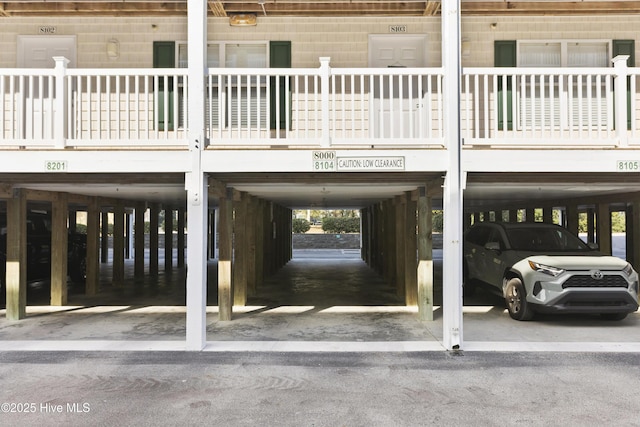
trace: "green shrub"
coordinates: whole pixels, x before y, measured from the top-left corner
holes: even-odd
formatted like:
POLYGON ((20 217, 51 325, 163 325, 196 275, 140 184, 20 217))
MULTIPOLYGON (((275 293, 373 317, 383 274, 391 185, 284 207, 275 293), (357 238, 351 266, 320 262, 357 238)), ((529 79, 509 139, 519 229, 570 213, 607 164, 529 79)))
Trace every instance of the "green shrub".
POLYGON ((360 218, 344 217, 324 217, 322 224, 322 228, 325 233, 341 234, 344 233, 359 233, 360 229, 360 218))
POLYGON ((292 227, 293 233, 305 233, 310 230, 310 222, 305 219, 298 218, 294 218, 296 219, 293 219, 292 227))

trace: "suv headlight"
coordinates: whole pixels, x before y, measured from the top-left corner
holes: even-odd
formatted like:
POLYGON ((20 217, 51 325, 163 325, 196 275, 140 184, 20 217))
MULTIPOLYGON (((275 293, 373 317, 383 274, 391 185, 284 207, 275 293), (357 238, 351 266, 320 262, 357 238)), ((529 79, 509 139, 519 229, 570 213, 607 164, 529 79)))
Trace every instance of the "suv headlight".
POLYGON ((627 263, 627 264, 622 270, 625 275, 630 276, 633 272, 633 267, 630 265, 632 264, 627 263))
POLYGON ((531 261, 528 261, 529 265, 534 271, 539 272, 555 277, 563 273, 564 269, 546 265, 531 261))

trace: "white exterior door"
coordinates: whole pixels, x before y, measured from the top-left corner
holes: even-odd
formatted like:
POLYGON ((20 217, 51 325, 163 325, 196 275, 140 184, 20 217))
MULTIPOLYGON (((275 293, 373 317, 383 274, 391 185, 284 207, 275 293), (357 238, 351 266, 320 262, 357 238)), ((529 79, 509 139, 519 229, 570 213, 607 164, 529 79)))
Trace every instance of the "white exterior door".
MULTIPOLYGON (((374 117, 372 130, 375 137, 418 138, 419 116, 418 111, 426 111, 425 107, 421 109, 415 104, 421 102, 423 94, 413 93, 409 98, 407 91, 410 85, 406 84, 400 85, 398 80, 391 81, 383 79, 383 91, 374 91, 374 117), (400 93, 401 86, 404 93, 400 93), (408 98, 412 99, 411 104, 408 98)), ((423 34, 387 34, 383 35, 369 35, 369 66, 376 68, 414 68, 427 66, 427 36, 423 34)), ((378 83, 373 86, 378 89, 378 83)))
MULTIPOLYGON (((46 78, 41 79, 36 76, 32 80, 24 82, 22 97, 21 121, 25 139, 53 139, 53 124, 55 120, 53 108, 53 83, 46 78)), ((17 36, 17 68, 52 68, 56 65, 52 57, 63 56, 70 60, 68 67, 76 66, 76 36, 17 36)))

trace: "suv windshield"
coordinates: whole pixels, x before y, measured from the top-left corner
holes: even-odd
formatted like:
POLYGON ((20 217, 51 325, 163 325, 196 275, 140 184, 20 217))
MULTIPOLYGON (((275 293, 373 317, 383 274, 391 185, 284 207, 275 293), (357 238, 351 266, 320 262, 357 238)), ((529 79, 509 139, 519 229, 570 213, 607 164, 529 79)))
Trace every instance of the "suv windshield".
POLYGON ((584 242, 564 229, 552 227, 548 228, 536 227, 519 227, 517 228, 506 229, 506 233, 512 249, 516 250, 540 252, 567 252, 584 251, 586 252, 591 250, 584 242))

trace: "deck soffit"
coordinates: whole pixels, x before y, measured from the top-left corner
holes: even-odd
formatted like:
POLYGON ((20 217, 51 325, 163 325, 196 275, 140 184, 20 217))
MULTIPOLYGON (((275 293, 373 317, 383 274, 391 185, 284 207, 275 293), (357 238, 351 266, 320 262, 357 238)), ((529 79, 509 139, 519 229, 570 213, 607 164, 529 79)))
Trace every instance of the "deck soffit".
MULTIPOLYGON (((252 1, 239 0, 208 0, 208 15, 214 17, 224 17, 236 12, 255 13, 259 16, 309 16, 313 17, 332 16, 432 16, 439 15, 441 2, 437 0, 422 1, 372 0, 259 0, 252 1)), ((0 17, 43 16, 187 16, 187 0, 131 0, 109 1, 101 0, 83 1, 61 0, 9 0, 0 3, 0 17)), ((640 13, 640 1, 632 0, 602 1, 547 1, 461 0, 461 11, 462 15, 548 15, 621 14, 640 13)))

